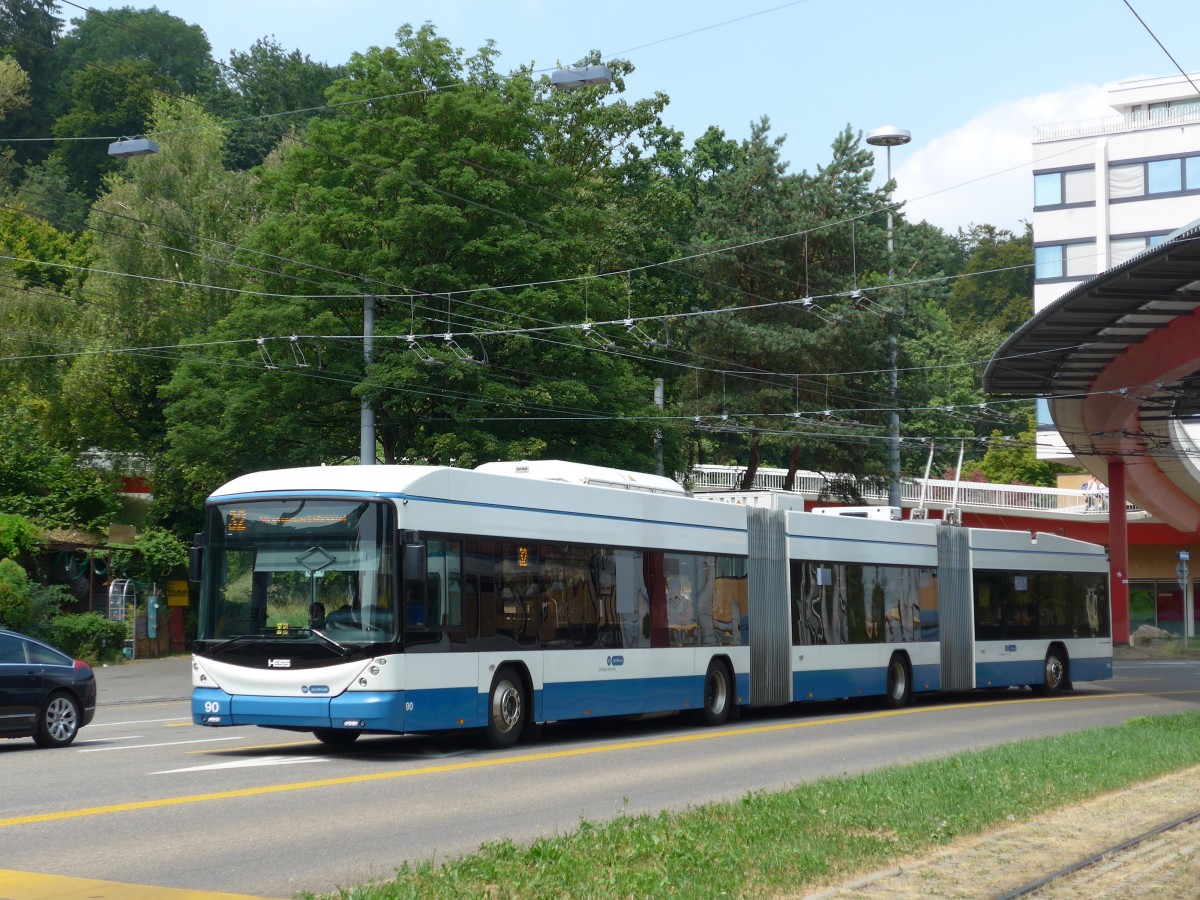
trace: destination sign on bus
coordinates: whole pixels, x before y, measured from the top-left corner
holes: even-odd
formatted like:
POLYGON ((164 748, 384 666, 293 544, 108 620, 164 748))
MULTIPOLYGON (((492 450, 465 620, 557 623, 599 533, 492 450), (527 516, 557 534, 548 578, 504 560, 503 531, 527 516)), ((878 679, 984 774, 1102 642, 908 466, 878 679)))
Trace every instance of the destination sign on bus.
POLYGON ((311 514, 289 516, 260 513, 250 513, 244 509, 230 509, 226 516, 226 530, 231 533, 245 532, 250 524, 257 524, 271 526, 291 526, 315 524, 319 525, 336 524, 350 524, 349 515, 311 514))

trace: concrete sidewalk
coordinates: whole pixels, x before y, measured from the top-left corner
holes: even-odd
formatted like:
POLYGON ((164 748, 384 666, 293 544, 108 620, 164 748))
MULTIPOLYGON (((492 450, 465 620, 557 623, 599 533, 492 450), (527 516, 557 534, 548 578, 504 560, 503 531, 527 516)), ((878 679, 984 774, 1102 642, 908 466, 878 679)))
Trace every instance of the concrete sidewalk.
POLYGON ((98 691, 97 704, 99 709, 108 706, 160 701, 188 700, 191 695, 191 656, 172 656, 158 659, 136 660, 94 667, 98 691))

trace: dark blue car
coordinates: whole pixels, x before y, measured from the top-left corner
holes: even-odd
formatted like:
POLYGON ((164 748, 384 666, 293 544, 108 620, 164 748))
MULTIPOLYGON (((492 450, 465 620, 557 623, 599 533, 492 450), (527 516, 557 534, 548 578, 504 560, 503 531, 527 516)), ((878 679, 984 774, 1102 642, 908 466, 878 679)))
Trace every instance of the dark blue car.
POLYGON ((90 723, 94 715, 97 692, 95 676, 90 666, 30 637, 0 628, 0 738, 31 737, 41 747, 65 747, 74 740, 80 728, 90 723))

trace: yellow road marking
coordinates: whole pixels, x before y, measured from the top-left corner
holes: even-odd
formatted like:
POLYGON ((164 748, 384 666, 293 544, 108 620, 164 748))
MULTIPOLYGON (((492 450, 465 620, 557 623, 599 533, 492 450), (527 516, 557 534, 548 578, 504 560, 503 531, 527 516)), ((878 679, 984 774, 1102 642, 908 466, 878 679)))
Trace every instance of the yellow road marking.
MULTIPOLYGON (((1025 703, 1078 702, 1097 699, 1129 698, 1140 695, 1114 693, 1065 697, 1059 696, 972 702, 942 706, 915 707, 849 716, 778 723, 717 731, 700 731, 677 735, 513 756, 494 756, 418 768, 331 778, 123 803, 104 806, 20 816, 0 819, 0 828, 141 810, 180 806, 206 802, 244 798, 343 785, 365 783, 550 760, 565 759, 619 751, 659 746, 665 746, 837 724, 853 723, 897 716, 992 706, 1011 706, 1025 703)), ((1174 694, 1196 694, 1194 690, 1168 692, 1174 694)))
POLYGON ((0 869, 0 897, 18 897, 22 900, 263 900, 256 895, 249 895, 120 883, 93 879, 51 875, 0 869))

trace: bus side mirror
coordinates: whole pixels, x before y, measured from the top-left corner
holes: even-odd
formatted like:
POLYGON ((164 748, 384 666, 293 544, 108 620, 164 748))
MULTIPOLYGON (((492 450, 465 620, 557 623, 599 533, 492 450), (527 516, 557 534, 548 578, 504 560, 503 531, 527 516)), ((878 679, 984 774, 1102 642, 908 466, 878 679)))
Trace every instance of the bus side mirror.
POLYGON ((189 549, 188 555, 189 573, 189 581, 195 582, 199 582, 201 578, 203 555, 203 535, 197 532, 194 536, 193 544, 189 549))
POLYGON ((405 583, 424 583, 427 575, 427 563, 426 546, 422 544, 410 544, 406 543, 403 548, 403 579, 405 583))

